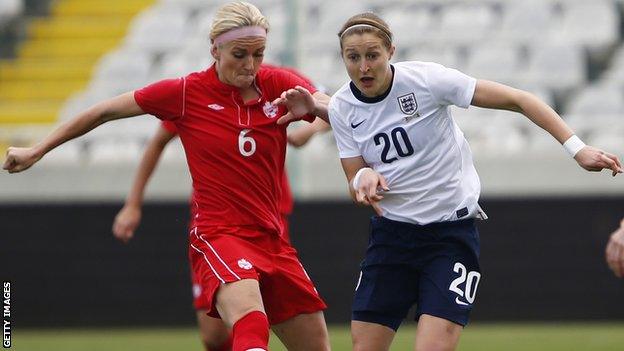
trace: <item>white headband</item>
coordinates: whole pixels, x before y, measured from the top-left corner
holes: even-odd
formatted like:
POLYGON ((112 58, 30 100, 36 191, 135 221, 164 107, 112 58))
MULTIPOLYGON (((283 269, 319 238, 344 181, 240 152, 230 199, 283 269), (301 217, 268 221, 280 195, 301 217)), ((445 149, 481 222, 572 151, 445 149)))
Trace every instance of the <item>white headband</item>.
POLYGON ((213 44, 218 46, 218 45, 234 40, 245 37, 262 37, 266 38, 267 32, 265 28, 258 26, 245 26, 230 30, 218 36, 213 40, 213 44))
POLYGON ((343 37, 348 31, 352 30, 350 29, 366 27, 373 28, 379 30, 388 38, 391 43, 392 41, 392 40, 388 34, 383 30, 375 26, 368 24, 355 24, 345 29, 340 36, 341 41, 343 37))

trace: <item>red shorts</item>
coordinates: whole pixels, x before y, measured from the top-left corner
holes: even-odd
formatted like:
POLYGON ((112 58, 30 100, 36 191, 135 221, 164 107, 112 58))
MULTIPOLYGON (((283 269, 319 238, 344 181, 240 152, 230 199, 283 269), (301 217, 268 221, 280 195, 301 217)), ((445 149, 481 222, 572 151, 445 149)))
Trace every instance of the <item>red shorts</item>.
MULTIPOLYGON (((210 310, 210 304, 209 302, 202 293, 201 285, 196 277, 196 276, 191 268, 191 279, 192 283, 193 303, 195 310, 210 310)), ((292 245, 291 240, 290 242, 288 215, 282 213, 282 217, 281 217, 283 229, 282 234, 283 238, 287 241, 288 244, 292 245)))
POLYGON ((283 238, 287 241, 288 244, 292 245, 292 243, 290 239, 289 228, 289 219, 288 221, 289 215, 285 214, 282 214, 281 217, 282 229, 283 227, 282 234, 283 238))
POLYGON ((196 277, 196 276, 191 268, 191 279, 192 283, 193 303, 195 310, 207 310, 211 308, 209 303, 202 293, 202 288, 200 283, 196 277))
POLYGON ((216 293, 221 284, 247 279, 258 280, 266 313, 270 324, 278 324, 298 315, 320 311, 327 307, 319 295, 310 279, 298 259, 296 250, 282 237, 263 229, 244 227, 209 227, 202 229, 194 228, 190 234, 189 257, 193 273, 200 288, 195 300, 195 308, 207 309, 209 316, 220 317, 215 307, 216 293))

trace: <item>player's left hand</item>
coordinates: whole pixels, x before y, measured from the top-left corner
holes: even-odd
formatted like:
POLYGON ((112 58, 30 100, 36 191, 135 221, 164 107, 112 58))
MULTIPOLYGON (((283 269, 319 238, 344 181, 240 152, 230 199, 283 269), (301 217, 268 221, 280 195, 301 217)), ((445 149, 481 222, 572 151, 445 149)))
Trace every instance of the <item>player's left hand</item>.
POLYGON ((277 121, 278 124, 285 124, 302 119, 305 115, 310 114, 315 108, 315 100, 311 93, 305 88, 297 85, 296 87, 283 92, 280 97, 273 101, 273 105, 283 105, 288 108, 288 112, 277 121))
POLYGON ((607 263, 616 276, 621 278, 624 277, 624 220, 622 220, 620 227, 616 231, 611 234, 609 241, 606 247, 605 254, 607 263))
POLYGON ((604 169, 611 169, 613 177, 623 172, 620 160, 614 155, 597 148, 587 145, 580 150, 574 157, 574 158, 581 167, 589 171, 600 171, 604 169))

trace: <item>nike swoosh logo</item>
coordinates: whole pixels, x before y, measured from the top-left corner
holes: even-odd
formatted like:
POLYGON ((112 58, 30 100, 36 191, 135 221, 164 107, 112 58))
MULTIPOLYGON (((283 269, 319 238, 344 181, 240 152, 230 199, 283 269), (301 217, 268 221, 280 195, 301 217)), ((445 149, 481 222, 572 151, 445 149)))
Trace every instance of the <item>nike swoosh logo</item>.
POLYGON ((366 121, 367 120, 364 120, 356 124, 351 123, 351 127, 354 129, 356 128, 366 121))
POLYGON ((462 301, 460 301, 458 297, 456 297, 455 302, 460 305, 463 305, 468 306, 469 304, 462 301))

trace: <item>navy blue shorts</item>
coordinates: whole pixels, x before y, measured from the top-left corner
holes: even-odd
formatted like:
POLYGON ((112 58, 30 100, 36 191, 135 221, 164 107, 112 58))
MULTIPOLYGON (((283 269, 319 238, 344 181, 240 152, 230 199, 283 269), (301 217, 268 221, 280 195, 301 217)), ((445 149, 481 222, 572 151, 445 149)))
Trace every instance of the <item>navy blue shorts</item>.
POLYGON ((352 309, 352 320, 368 322, 384 325, 397 330, 411 307, 417 304, 416 319, 425 314, 443 318, 463 326, 467 324, 481 276, 478 259, 479 255, 479 234, 472 219, 450 222, 436 223, 423 226, 390 220, 383 217, 372 217, 371 222, 371 233, 365 259, 362 263, 352 309))

